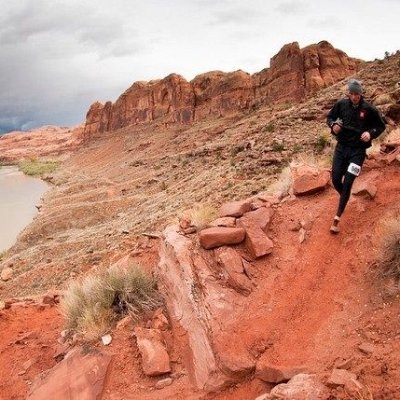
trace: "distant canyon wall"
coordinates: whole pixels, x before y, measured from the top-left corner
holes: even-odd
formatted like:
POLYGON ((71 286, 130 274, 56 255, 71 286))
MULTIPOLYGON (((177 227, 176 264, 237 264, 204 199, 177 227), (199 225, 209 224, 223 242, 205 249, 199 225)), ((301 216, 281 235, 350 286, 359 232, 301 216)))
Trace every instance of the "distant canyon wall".
POLYGON ((336 49, 328 42, 324 41, 300 49, 298 42, 287 44, 271 59, 270 67, 252 75, 241 70, 227 73, 216 71, 208 72, 197 76, 190 82, 176 74, 171 74, 163 79, 146 82, 136 82, 117 99, 115 103, 109 102, 92 104, 87 114, 84 134, 86 138, 98 133, 119 129, 129 125, 146 122, 151 122, 159 119, 166 123, 188 123, 204 119, 210 116, 224 116, 259 105, 301 101, 307 96, 356 72, 361 61, 347 56, 343 51, 336 49))

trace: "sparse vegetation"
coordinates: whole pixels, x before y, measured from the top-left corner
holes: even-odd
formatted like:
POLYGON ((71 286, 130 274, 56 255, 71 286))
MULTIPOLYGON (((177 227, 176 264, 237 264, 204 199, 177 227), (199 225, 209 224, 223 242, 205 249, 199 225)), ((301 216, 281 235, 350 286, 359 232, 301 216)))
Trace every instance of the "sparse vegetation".
POLYGON ((289 194, 292 184, 292 176, 291 172, 290 167, 285 167, 281 172, 277 180, 270 185, 267 189, 266 191, 272 195, 276 195, 277 197, 282 198, 289 194))
POLYGON ((218 212, 216 208, 209 204, 200 203, 197 204, 191 209, 183 213, 184 217, 190 220, 191 224, 196 227, 196 230, 199 231, 207 227, 209 223, 218 217, 218 212))
POLYGON ((361 389, 356 389, 356 391, 354 395, 352 395, 348 393, 347 394, 351 400, 374 400, 373 396, 370 389, 367 387, 365 387, 361 389))
POLYGON ((301 145, 297 143, 293 146, 293 153, 298 153, 302 151, 303 149, 302 145, 301 145))
POLYGON ((278 152, 282 152, 285 148, 284 144, 282 143, 273 143, 272 148, 273 151, 278 152))
POLYGON ((163 191, 167 190, 168 186, 166 182, 164 181, 163 180, 160 184, 160 190, 163 191))
POLYGON ((2 261, 4 259, 6 255, 6 251, 1 251, 0 254, 0 261, 2 261))
POLYGON ((378 247, 378 260, 376 264, 378 274, 382 277, 394 280, 398 285, 400 282, 400 210, 398 212, 383 219, 379 228, 380 230, 379 234, 380 240, 378 247))
POLYGON ((317 139, 315 143, 315 147, 317 152, 320 153, 327 147, 330 145, 330 137, 325 134, 320 134, 317 138, 317 139))
POLYGON ((56 170, 60 163, 58 161, 50 160, 41 160, 36 158, 32 158, 23 161, 18 164, 19 169, 25 174, 31 176, 42 176, 46 174, 51 174, 56 170))
POLYGON ((145 312, 149 311, 162 304, 161 298, 155 288, 155 283, 153 279, 142 271, 138 264, 127 268, 122 268, 114 266, 106 270, 88 275, 83 280, 72 282, 67 289, 61 302, 61 309, 66 321, 67 327, 84 334, 85 338, 90 339, 98 338, 109 330, 113 323, 124 315, 129 314, 136 320, 145 312))
POLYGON ((238 153, 242 152, 245 148, 245 146, 243 145, 238 145, 232 148, 230 153, 232 157, 236 156, 238 153))
POLYGON ((271 122, 269 123, 265 126, 264 125, 263 131, 265 132, 269 132, 271 133, 275 131, 275 125, 271 122))
POLYGON ((290 165, 293 167, 295 167, 299 165, 306 165, 310 167, 319 168, 327 168, 331 166, 332 162, 331 154, 324 155, 320 155, 316 156, 315 154, 307 153, 299 153, 294 157, 290 165))

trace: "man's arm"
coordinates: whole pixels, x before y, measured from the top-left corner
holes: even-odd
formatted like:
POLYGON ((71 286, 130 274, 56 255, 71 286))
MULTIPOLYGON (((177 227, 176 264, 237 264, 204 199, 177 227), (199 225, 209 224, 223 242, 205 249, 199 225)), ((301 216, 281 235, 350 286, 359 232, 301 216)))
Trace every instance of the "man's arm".
POLYGON ((340 117, 340 112, 339 101, 335 103, 335 104, 329 112, 327 116, 327 120, 326 121, 328 126, 332 129, 333 125, 334 125, 336 120, 340 117))
POLYGON ((371 139, 375 139, 385 130, 386 126, 382 116, 378 110, 373 106, 371 106, 371 125, 372 127, 367 131, 371 134, 371 139))
POLYGON ((341 116, 340 107, 340 101, 339 102, 338 100, 329 112, 327 116, 327 121, 326 121, 331 130, 331 134, 335 135, 336 136, 342 129, 342 123, 340 119, 338 118, 341 116))

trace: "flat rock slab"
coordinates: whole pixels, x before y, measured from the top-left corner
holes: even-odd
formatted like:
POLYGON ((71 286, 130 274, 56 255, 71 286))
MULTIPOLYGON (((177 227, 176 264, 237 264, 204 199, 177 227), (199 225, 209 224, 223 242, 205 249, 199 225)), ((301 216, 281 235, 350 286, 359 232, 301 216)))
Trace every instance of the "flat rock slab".
POLYGON ((234 217, 220 217, 213 221, 208 225, 211 227, 235 227, 236 225, 236 218, 234 217))
POLYGON ((248 200, 245 200, 241 201, 237 201, 226 203, 222 205, 219 211, 219 216, 222 217, 240 217, 245 213, 251 210, 251 204, 248 200))
POLYGON ((47 400, 51 399, 64 400, 78 399, 81 400, 95 400, 99 399, 103 390, 104 381, 109 364, 111 360, 111 356, 97 351, 89 354, 85 354, 82 349, 76 349, 68 354, 66 358, 49 371, 43 376, 36 378, 31 391, 27 398, 29 400, 47 400))
POLYGON ((202 230, 199 235, 200 244, 206 249, 210 249, 221 246, 241 243, 245 237, 245 230, 242 228, 217 227, 213 227, 202 230))

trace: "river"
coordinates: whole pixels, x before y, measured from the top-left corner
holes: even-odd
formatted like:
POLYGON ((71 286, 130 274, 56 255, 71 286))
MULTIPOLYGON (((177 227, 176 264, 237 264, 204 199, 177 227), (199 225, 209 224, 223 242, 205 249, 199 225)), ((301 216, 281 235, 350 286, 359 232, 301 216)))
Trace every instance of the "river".
POLYGON ((41 196, 47 191, 49 187, 46 183, 39 179, 26 176, 15 167, 10 167, 0 167, 0 252, 6 250, 15 243, 17 236, 33 219, 37 212, 36 205, 40 203, 41 196))

